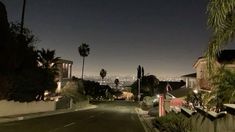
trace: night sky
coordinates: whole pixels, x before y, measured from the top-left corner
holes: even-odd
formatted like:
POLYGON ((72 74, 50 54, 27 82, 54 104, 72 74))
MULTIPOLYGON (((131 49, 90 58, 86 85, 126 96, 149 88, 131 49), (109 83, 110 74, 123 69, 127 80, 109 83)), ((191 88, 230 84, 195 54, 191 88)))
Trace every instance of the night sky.
MULTIPOLYGON (((85 75, 98 75, 101 68, 107 69, 108 75, 116 75, 120 76, 129 75, 136 75, 136 69, 139 64, 145 67, 145 73, 149 73, 157 76, 179 76, 190 73, 195 71, 192 67, 198 57, 202 56, 207 47, 210 34, 206 24, 207 20, 206 10, 207 0, 27 0, 25 20, 26 27, 30 28, 40 41, 35 46, 40 49, 43 48, 56 49, 56 55, 64 59, 68 59, 74 61, 73 74, 80 77, 81 73, 82 59, 79 55, 77 48, 83 42, 88 43, 91 49, 90 54, 86 59, 85 66, 85 75)), ((8 13, 8 19, 13 22, 20 21, 23 0, 1 0, 6 6, 8 13)))

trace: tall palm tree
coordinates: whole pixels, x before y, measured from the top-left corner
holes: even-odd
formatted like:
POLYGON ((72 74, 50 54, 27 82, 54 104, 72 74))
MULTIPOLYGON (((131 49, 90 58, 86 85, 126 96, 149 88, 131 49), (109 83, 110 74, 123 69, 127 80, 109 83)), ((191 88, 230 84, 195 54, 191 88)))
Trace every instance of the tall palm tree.
POLYGON ((82 80, 83 80, 84 66, 85 57, 87 57, 89 55, 90 49, 88 44, 84 43, 81 43, 83 44, 78 47, 78 51, 81 57, 82 56, 83 57, 83 61, 82 70, 82 80))
POLYGON ((210 40, 208 49, 206 53, 206 54, 208 61, 208 66, 210 73, 213 66, 214 65, 212 65, 216 58, 222 48, 231 41, 232 41, 235 36, 235 1, 233 0, 210 0, 207 7, 208 19, 208 25, 212 30, 213 34, 211 40, 210 40))
POLYGON ((104 78, 107 74, 107 71, 103 69, 101 69, 100 73, 101 79, 102 77, 102 83, 104 78))

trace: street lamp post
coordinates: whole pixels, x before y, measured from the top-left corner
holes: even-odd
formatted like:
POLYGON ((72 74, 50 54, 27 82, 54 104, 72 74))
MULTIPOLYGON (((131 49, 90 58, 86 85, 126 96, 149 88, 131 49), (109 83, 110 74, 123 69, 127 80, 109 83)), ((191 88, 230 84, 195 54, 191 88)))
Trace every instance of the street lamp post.
POLYGON ((21 28, 20 33, 23 34, 24 21, 25 11, 26 0, 24 0, 23 3, 22 15, 21 20, 21 28))

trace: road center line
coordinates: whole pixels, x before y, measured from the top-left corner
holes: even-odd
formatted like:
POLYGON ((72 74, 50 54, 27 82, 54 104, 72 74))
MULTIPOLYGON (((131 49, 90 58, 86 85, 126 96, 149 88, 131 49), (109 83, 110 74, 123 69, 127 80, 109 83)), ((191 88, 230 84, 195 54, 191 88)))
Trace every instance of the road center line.
POLYGON ((73 122, 71 123, 70 123, 64 126, 64 127, 68 127, 76 124, 77 123, 73 122))

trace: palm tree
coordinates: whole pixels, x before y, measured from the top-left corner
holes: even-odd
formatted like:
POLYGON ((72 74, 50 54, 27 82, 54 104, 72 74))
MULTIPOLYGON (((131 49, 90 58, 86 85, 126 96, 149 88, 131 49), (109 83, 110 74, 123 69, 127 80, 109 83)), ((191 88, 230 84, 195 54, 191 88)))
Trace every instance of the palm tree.
POLYGON ((42 74, 42 78, 44 83, 42 87, 42 89, 38 89, 38 93, 37 100, 43 100, 44 98, 44 94, 45 90, 52 91, 54 91, 57 86, 56 87, 56 82, 54 80, 56 75, 58 75, 57 63, 58 63, 60 57, 55 57, 55 50, 51 50, 49 49, 45 50, 43 47, 42 50, 37 50, 37 56, 38 54, 37 60, 39 67, 43 68, 42 69, 41 74, 42 74))
POLYGON ((235 1, 233 0, 210 0, 207 7, 208 19, 208 25, 212 30, 213 33, 212 38, 209 43, 209 46, 207 51, 206 54, 208 61, 208 67, 211 74, 211 70, 213 67, 213 65, 212 65, 215 60, 217 55, 219 54, 221 49, 227 44, 231 41, 232 41, 235 36, 235 1))
POLYGON ((81 57, 82 56, 83 57, 83 61, 82 70, 82 80, 83 80, 84 66, 85 57, 87 57, 89 55, 90 49, 88 44, 84 43, 81 43, 83 44, 78 47, 78 51, 81 57))
POLYGON ((119 79, 115 79, 114 84, 115 82, 116 88, 117 89, 120 82, 119 83, 119 79))
POLYGON ((55 57, 55 50, 51 50, 49 49, 45 50, 43 47, 42 50, 38 50, 37 53, 38 53, 38 57, 37 59, 40 67, 42 67, 44 69, 48 69, 55 70, 56 68, 57 63, 60 57, 55 57))
POLYGON ((103 69, 101 69, 100 73, 101 79, 102 77, 102 83, 104 78, 107 74, 107 71, 103 69))
MULTIPOLYGON (((212 93, 205 96, 204 101, 206 101, 211 100, 208 98, 214 98, 218 108, 221 101, 220 99, 224 97, 228 96, 226 92, 219 93, 222 91, 218 91, 222 88, 220 87, 224 88, 224 86, 222 82, 225 82, 227 78, 222 78, 222 75, 229 75, 231 74, 215 66, 215 62, 222 49, 230 42, 234 39, 235 35, 235 1, 233 0, 210 0, 207 7, 208 19, 208 25, 211 29, 213 33, 206 53, 209 75, 210 80, 211 78, 212 89, 212 93)), ((229 87, 233 85, 234 78, 228 77, 233 81, 228 81, 225 83, 227 89, 228 87, 229 91, 234 90, 229 87)), ((222 100, 223 103, 227 103, 225 102, 222 100)))

